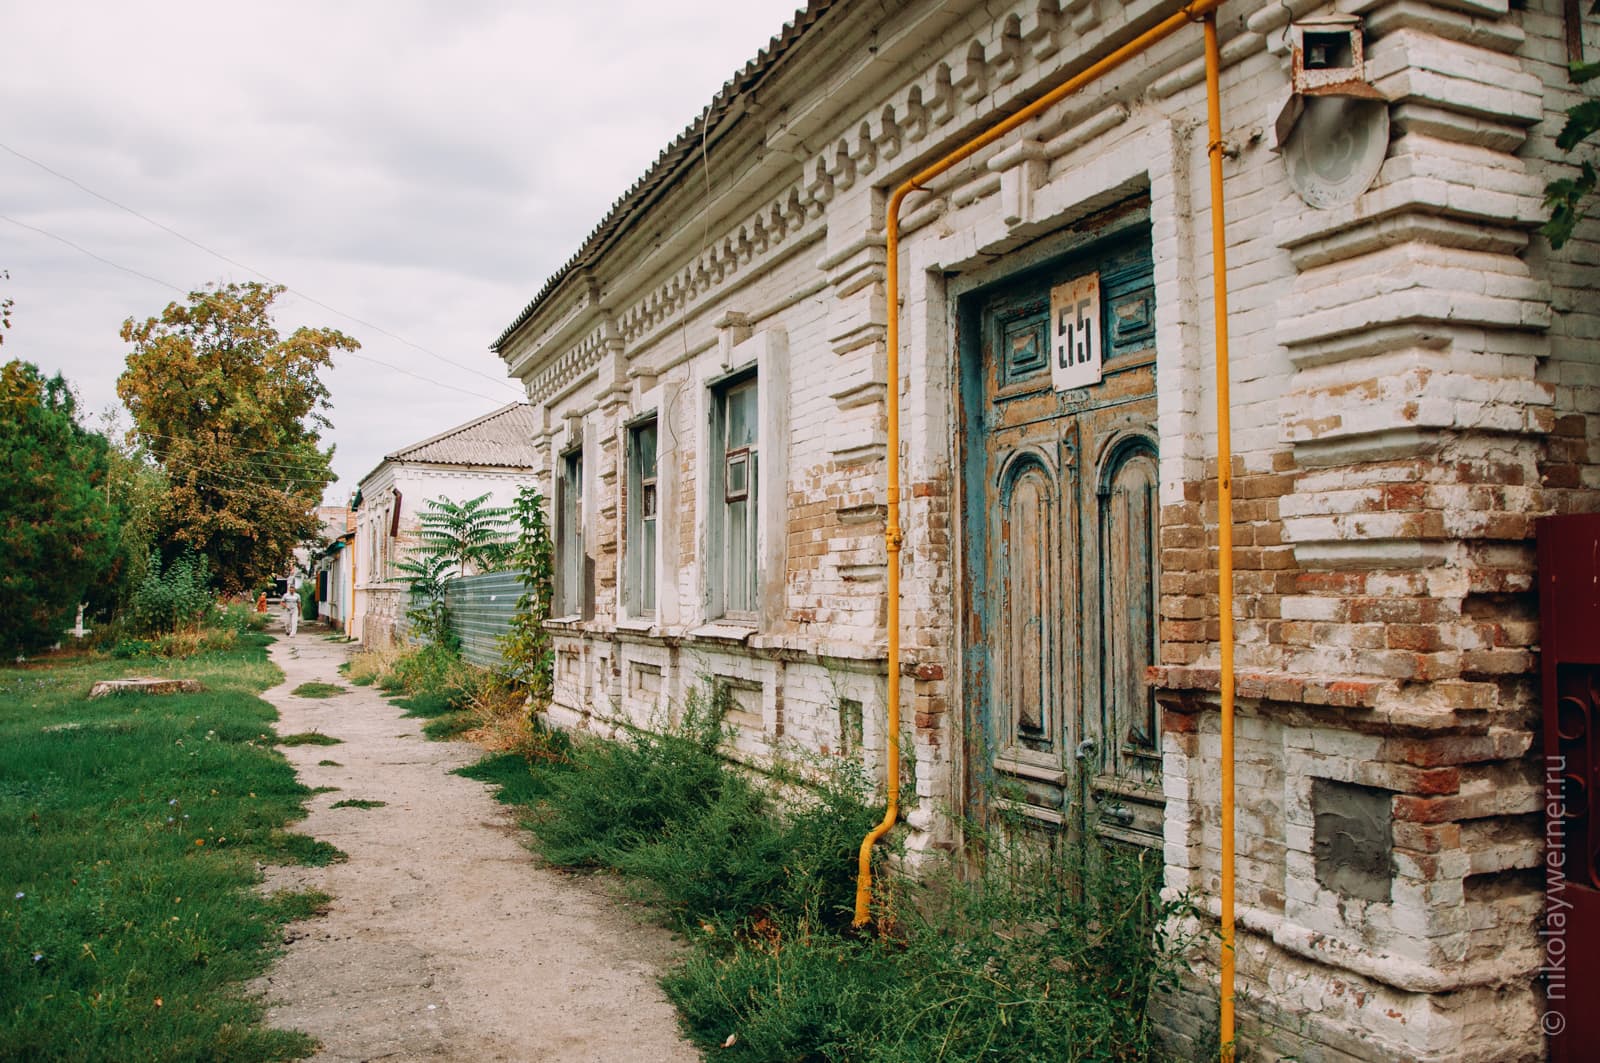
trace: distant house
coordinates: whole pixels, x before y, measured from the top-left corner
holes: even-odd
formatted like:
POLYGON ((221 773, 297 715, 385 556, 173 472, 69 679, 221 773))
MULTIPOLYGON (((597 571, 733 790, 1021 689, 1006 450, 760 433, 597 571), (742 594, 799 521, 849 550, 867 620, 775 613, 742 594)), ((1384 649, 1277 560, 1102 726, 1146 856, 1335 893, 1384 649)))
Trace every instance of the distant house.
POLYGON ((531 405, 516 402, 467 423, 391 453, 361 481, 354 506, 355 624, 350 633, 372 648, 395 644, 403 627, 406 608, 403 584, 395 579, 396 565, 417 542, 419 515, 426 501, 442 497, 461 502, 489 493, 492 505, 510 505, 521 485, 531 482, 537 456, 532 443, 538 428, 531 405))
POLYGON ((330 544, 336 542, 349 529, 352 513, 350 506, 325 506, 317 507, 316 514, 319 526, 316 541, 296 548, 293 553, 294 568, 303 575, 314 572, 319 559, 330 544))
POLYGON ((317 511, 320 527, 319 545, 316 549, 302 548, 296 551, 296 563, 303 576, 315 582, 318 619, 343 628, 348 628, 348 613, 347 604, 350 600, 349 548, 353 538, 353 510, 347 506, 321 506, 317 511))
POLYGON ((312 578, 315 582, 318 619, 347 634, 351 628, 351 605, 353 598, 354 532, 352 528, 331 541, 314 560, 312 578))

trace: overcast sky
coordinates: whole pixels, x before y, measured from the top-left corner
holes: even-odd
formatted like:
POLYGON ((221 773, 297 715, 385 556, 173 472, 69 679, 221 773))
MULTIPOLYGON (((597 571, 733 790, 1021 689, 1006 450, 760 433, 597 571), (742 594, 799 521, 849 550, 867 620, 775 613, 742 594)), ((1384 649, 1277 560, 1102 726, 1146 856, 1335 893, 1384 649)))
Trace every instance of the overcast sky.
POLYGON ((713 0, 456 3, 399 0, 238 4, 0 1, 0 269, 11 273, 0 292, 16 302, 0 360, 23 358, 68 377, 92 423, 116 404, 115 383, 129 349, 118 336, 123 319, 153 317, 170 301, 210 282, 272 279, 297 291, 279 298, 278 327, 286 334, 299 324, 334 326, 362 342, 361 357, 341 354, 330 374, 336 482, 327 498, 341 503, 384 454, 523 397, 487 347, 577 247, 603 214, 734 73, 791 18, 798 0, 713 0), (231 264, 90 193, 86 187, 241 265, 231 264))

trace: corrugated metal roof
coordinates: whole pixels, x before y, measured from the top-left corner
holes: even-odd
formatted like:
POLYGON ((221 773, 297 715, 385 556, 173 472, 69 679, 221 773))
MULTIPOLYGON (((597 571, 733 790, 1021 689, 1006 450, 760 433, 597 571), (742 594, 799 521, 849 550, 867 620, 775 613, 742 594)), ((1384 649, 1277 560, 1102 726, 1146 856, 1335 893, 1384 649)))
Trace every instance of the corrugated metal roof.
POLYGON ((533 446, 533 437, 538 429, 533 407, 527 403, 513 403, 477 419, 386 455, 384 461, 423 462, 442 464, 535 468, 537 459, 533 446))
POLYGON ((546 281, 539 292, 489 347, 498 354, 510 336, 525 324, 571 272, 598 259, 607 244, 626 229, 645 210, 651 194, 672 180, 684 166, 698 159, 703 136, 708 143, 721 132, 719 127, 735 100, 758 85, 817 21, 836 4, 836 0, 810 0, 754 58, 728 80, 699 116, 662 150, 655 162, 613 205, 586 239, 576 254, 546 281))

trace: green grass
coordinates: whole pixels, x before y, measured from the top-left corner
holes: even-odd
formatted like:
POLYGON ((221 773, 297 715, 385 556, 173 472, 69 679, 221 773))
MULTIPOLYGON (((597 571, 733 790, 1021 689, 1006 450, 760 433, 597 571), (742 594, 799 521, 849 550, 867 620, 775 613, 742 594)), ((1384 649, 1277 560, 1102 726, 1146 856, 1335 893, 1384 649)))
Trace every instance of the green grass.
POLYGON ((551 765, 534 766, 519 753, 503 753, 489 756, 471 765, 457 769, 452 773, 471 779, 491 784, 497 787, 495 796, 502 804, 517 805, 534 805, 551 795, 549 780, 558 767, 551 765))
POLYGON ((85 659, 0 672, 0 1006, 0 1058, 39 1060, 269 1060, 306 1056, 315 1045, 306 1035, 264 1028, 261 1004, 244 994, 244 983, 264 970, 279 940, 276 927, 327 902, 321 895, 259 895, 259 863, 326 863, 343 856, 333 846, 284 829, 303 814, 307 792, 273 744, 273 709, 255 695, 283 678, 263 652, 268 639, 247 632, 233 650, 156 663, 140 661, 139 670, 201 679, 205 693, 133 699, 85 700, 91 682, 130 674, 127 661, 85 659))
POLYGON ((462 707, 462 694, 458 689, 442 691, 428 690, 392 699, 392 703, 405 710, 404 716, 424 719, 423 734, 431 740, 449 740, 471 729, 476 722, 473 714, 462 707))
POLYGON ((472 729, 477 722, 473 712, 463 710, 450 713, 430 719, 423 727, 424 736, 432 740, 439 741, 452 739, 472 729))
POLYGON ((294 689, 291 694, 298 697, 320 699, 340 695, 346 692, 345 688, 337 685, 318 681, 314 681, 301 684, 294 689))
POLYGON ((318 762, 318 766, 329 767, 342 767, 341 763, 328 759, 323 759, 318 762))
POLYGON ((315 731, 283 735, 277 740, 277 744, 284 746, 297 746, 308 745, 329 746, 342 743, 341 739, 315 731))
POLYGON ((271 893, 267 899, 277 918, 285 923, 304 920, 326 913, 333 899, 331 895, 316 890, 296 891, 279 890, 271 893))
POLYGON ((376 677, 372 675, 364 674, 350 679, 351 684, 355 686, 362 687, 371 686, 375 681, 376 677))
POLYGON ((351 808, 362 810, 367 810, 386 807, 387 802, 379 800, 361 799, 343 799, 334 803, 330 806, 332 809, 351 808))
POLYGON ((393 698, 391 703, 405 710, 404 714, 409 717, 434 718, 460 711, 461 706, 453 693, 424 692, 402 697, 393 698))

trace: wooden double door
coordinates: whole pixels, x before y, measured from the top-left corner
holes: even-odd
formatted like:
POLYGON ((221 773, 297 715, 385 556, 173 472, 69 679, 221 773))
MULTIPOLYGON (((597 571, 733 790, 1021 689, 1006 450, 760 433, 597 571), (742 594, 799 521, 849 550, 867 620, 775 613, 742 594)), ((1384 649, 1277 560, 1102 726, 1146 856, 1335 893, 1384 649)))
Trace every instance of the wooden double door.
POLYGON ((964 701, 966 708, 966 791, 970 812, 983 819, 1005 809, 1040 827, 1078 827, 1091 821, 1101 833, 1158 845, 1163 831, 1158 720, 1145 669, 1157 661, 1158 527, 1155 307, 1148 229, 1083 247, 960 299, 959 307, 962 360, 964 701))

